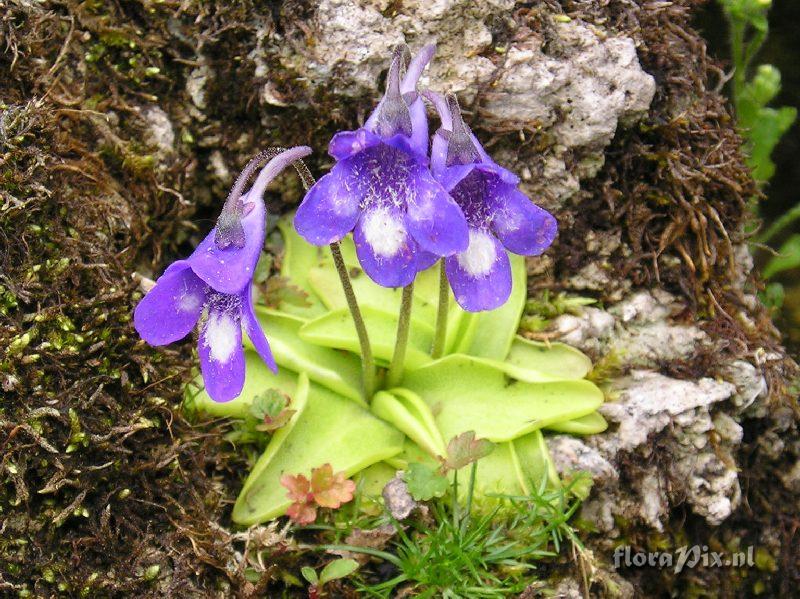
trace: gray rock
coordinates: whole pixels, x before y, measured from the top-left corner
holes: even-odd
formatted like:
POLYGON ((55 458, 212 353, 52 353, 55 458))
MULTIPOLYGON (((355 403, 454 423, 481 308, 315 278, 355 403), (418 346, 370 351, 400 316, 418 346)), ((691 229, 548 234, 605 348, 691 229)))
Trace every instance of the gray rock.
POLYGON ((794 493, 800 493, 800 460, 797 460, 791 469, 781 476, 781 480, 786 489, 794 493))
MULTIPOLYGON (((686 499, 691 505, 694 512, 703 517, 712 525, 718 525, 728 517, 739 503, 741 495, 736 468, 727 465, 714 450, 698 453, 690 452, 683 455, 673 464, 672 473, 675 478, 683 483, 680 488, 687 494, 686 499)), ((730 464, 736 464, 728 454, 726 461, 730 464)))
POLYGON ((704 378, 696 382, 673 379, 657 373, 639 370, 632 372, 630 376, 616 381, 615 387, 619 395, 617 399, 604 404, 599 410, 606 418, 619 425, 614 436, 607 435, 603 437, 606 451, 613 454, 621 450, 631 450, 643 444, 649 436, 662 430, 675 418, 684 417, 691 411, 699 409, 706 409, 711 405, 729 398, 734 394, 735 388, 732 384, 704 378))
POLYGON ((354 96, 366 93, 375 94, 375 87, 381 73, 386 70, 393 49, 398 43, 406 42, 415 50, 428 43, 437 43, 437 58, 428 76, 438 90, 457 92, 467 90, 472 98, 480 85, 489 81, 495 69, 493 62, 480 54, 491 46, 492 35, 485 23, 492 18, 506 15, 514 6, 514 0, 493 0, 477 3, 466 0, 439 0, 432 2, 413 1, 405 3, 402 14, 392 12, 387 1, 324 0, 319 2, 310 27, 313 44, 296 44, 292 52, 281 52, 280 59, 285 66, 299 73, 313 87, 328 87, 334 82, 338 93, 354 96))
POLYGON ((559 582, 559 583, 553 591, 552 597, 555 599, 583 599, 584 595, 582 591, 581 586, 575 579, 569 578, 565 578, 559 582))
POLYGON ((612 464, 602 456, 598 450, 585 444, 581 439, 568 435, 555 435, 546 437, 547 445, 556 468, 560 475, 580 471, 591 473, 594 485, 603 485, 616 482, 618 478, 618 473, 612 464))
POLYGON ((408 487, 403 479, 401 474, 398 474, 385 485, 382 494, 386 508, 392 516, 397 520, 403 520, 408 517, 411 513, 418 505, 408 491, 408 487))
POLYGON ((677 308, 674 298, 666 292, 661 292, 659 300, 651 291, 640 291, 631 295, 624 300, 609 308, 609 312, 619 318, 622 323, 652 323, 667 319, 673 310, 677 308))
POLYGON ((686 325, 674 325, 662 320, 641 326, 635 326, 626 329, 610 342, 610 349, 623 356, 626 362, 638 366, 649 367, 678 359, 687 359, 694 355, 700 347, 711 342, 706 334, 697 327, 686 325))
POLYGON ((663 527, 661 520, 667 514, 668 506, 667 498, 665 490, 666 489, 657 470, 648 472, 634 483, 637 488, 640 500, 636 506, 636 510, 628 513, 630 515, 637 512, 642 520, 654 529, 661 531, 663 527))
POLYGON ((174 153, 175 133, 171 122, 166 112, 158 106, 153 105, 146 108, 141 112, 148 125, 145 138, 148 143, 156 148, 159 156, 162 160, 174 153))
POLYGON ((720 438, 734 445, 741 444, 743 437, 743 427, 733 418, 725 412, 718 412, 713 419, 714 429, 720 438))
POLYGON ((210 156, 209 165, 214 176, 221 182, 227 185, 233 181, 233 176, 225 161, 225 159, 219 150, 214 150, 210 156))
POLYGON ((727 379, 731 381, 736 387, 736 393, 732 399, 734 404, 740 412, 745 410, 751 406, 758 398, 767 396, 767 386, 766 381, 761 372, 757 370, 755 366, 743 360, 735 360, 724 369, 724 373, 727 379))
MULTIPOLYGON (((419 84, 441 92, 457 92, 467 107, 481 94, 477 113, 467 117, 473 126, 494 131, 540 131, 546 150, 500 153, 497 160, 523 174, 523 190, 549 208, 556 208, 579 191, 579 180, 593 177, 604 164, 603 149, 610 143, 619 125, 629 126, 647 112, 655 92, 655 80, 641 69, 632 38, 602 34, 589 25, 579 22, 549 23, 546 37, 516 23, 511 15, 514 0, 438 0, 431 2, 408 0, 396 13, 388 0, 324 0, 318 3, 312 19, 298 36, 265 39, 263 29, 257 29, 258 46, 251 55, 258 75, 267 78, 260 95, 262 102, 282 106, 286 102, 269 79, 266 55, 271 54, 313 91, 321 88, 344 96, 381 95, 376 84, 388 66, 393 47, 405 41, 414 51, 431 42, 437 45, 436 55, 419 84), (493 38, 487 22, 502 22, 514 32, 514 41, 507 48, 493 48, 493 38)), ((186 86, 196 105, 204 105, 203 84, 209 73, 198 68, 186 86)), ((598 273, 586 273, 589 279, 598 281, 598 273)))
POLYGON ((607 312, 593 307, 588 307, 583 309, 580 315, 566 314, 557 317, 553 323, 553 328, 561 333, 560 340, 571 345, 584 349, 597 352, 604 346, 614 329, 615 321, 614 317, 607 312))
POLYGON ((600 356, 612 352, 626 364, 637 367, 651 368, 676 359, 688 359, 701 348, 708 346, 711 342, 707 335, 697 327, 671 323, 668 316, 680 309, 671 295, 663 293, 637 292, 605 311, 594 307, 584 308, 580 314, 565 314, 553 319, 552 329, 561 333, 559 339, 595 356, 600 356))
POLYGON ((209 66, 203 63, 192 71, 186 81, 186 90, 195 107, 201 111, 206 108, 206 91, 205 87, 208 80, 213 74, 209 66))
POLYGON ((570 148, 587 146, 602 148, 610 142, 620 121, 633 122, 647 112, 655 92, 655 80, 639 66, 634 42, 627 37, 599 36, 586 25, 577 22, 555 23, 555 31, 557 52, 545 52, 545 39, 537 34, 532 34, 509 48, 501 73, 486 96, 483 114, 498 127, 511 130, 529 128, 533 122, 543 127, 551 127, 557 144, 570 148))
POLYGON ((615 527, 615 515, 637 519, 660 531, 672 501, 687 501, 694 511, 712 524, 720 524, 739 503, 741 496, 735 464, 730 449, 741 441, 742 429, 729 415, 719 412, 712 421, 709 408, 732 397, 736 390, 733 384, 705 378, 695 382, 672 379, 657 373, 639 370, 615 382, 616 398, 600 407, 600 412, 613 424, 608 432, 584 440, 565 435, 557 435, 548 439, 548 445, 558 472, 565 473, 581 470, 591 473, 595 484, 592 496, 583 506, 582 516, 591 520, 602 530, 610 533, 615 527), (620 466, 632 459, 647 463, 653 451, 648 442, 656 433, 666 433, 666 438, 657 450, 670 454, 667 469, 646 468, 624 486, 619 485, 620 466), (707 436, 715 430, 720 441, 712 447, 707 436))

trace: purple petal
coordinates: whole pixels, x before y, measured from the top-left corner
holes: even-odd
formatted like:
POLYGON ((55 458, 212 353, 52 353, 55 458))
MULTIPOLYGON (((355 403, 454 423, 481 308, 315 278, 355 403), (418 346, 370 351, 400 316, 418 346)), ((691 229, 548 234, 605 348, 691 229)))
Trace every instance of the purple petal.
POLYGON ((422 250, 418 252, 416 268, 417 272, 421 272, 431 267, 442 258, 436 254, 422 250))
POLYGON ((495 163, 487 153, 477 138, 463 122, 459 115, 454 116, 452 111, 456 109, 458 103, 451 99, 450 104, 444 96, 435 92, 425 91, 425 95, 434 105, 440 118, 441 126, 433 138, 431 153, 431 169, 435 176, 448 191, 463 178, 467 175, 472 164, 452 165, 449 168, 447 164, 450 147, 450 139, 454 126, 468 135, 468 137, 478 154, 479 159, 478 166, 487 172, 494 173, 504 182, 515 185, 519 182, 519 178, 511 172, 495 163))
POLYGON ((540 255, 552 244, 557 232, 557 223, 555 218, 547 211, 537 206, 525 195, 513 187, 501 184, 495 191, 495 209, 492 220, 492 229, 502 243, 509 251, 523 255, 540 255))
POLYGON ((413 139, 401 134, 397 134, 383 141, 384 148, 391 148, 398 151, 393 160, 398 161, 404 164, 410 164, 412 163, 428 167, 429 161, 427 154, 427 138, 425 141, 421 150, 413 139))
MULTIPOLYGON (((421 97, 417 96, 408 104, 412 122, 412 129, 411 144, 417 152, 427 155, 428 149, 429 135, 427 115, 425 106, 421 97)), ((411 61, 401 82, 400 90, 408 100, 416 94, 417 85, 422 72, 432 59, 436 49, 435 44, 429 44, 422 48, 411 61)))
POLYGON ((480 163, 478 163, 477 167, 485 172, 494 174, 496 176, 504 183, 516 186, 520 181, 519 177, 512 172, 499 165, 490 158, 473 134, 472 137, 477 147, 482 159, 480 163))
POLYGON ((440 127, 434 135, 432 140, 430 166, 432 171, 437 180, 443 182, 441 178, 447 167, 448 143, 449 134, 452 130, 452 118, 446 101, 443 95, 430 90, 426 90, 422 92, 425 97, 433 103, 440 119, 440 127))
POLYGON ((430 161, 431 171, 437 179, 441 181, 441 177, 446 170, 447 146, 448 142, 441 129, 434 134, 431 147, 431 156, 430 161))
POLYGON ((395 208, 381 207, 365 211, 359 220, 354 231, 354 239, 357 255, 363 269, 372 280, 385 287, 402 287, 412 282, 416 274, 418 246, 407 230, 405 218, 401 211, 395 208))
POLYGON ((209 396, 216 402, 230 401, 239 395, 244 385, 245 369, 244 352, 242 346, 242 333, 238 301, 235 305, 230 307, 210 305, 207 318, 202 327, 198 342, 198 351, 200 359, 202 376, 209 396))
POLYGON ((512 285, 512 278, 509 258, 499 241, 486 229, 470 229, 470 245, 466 251, 445 259, 446 273, 457 302, 465 311, 474 312, 496 309, 509 299, 512 285))
POLYGON ((412 134, 410 138, 410 144, 415 152, 426 156, 428 152, 429 135, 428 122, 426 110, 423 100, 418 97, 409 106, 409 110, 412 126, 412 134))
POLYGON ((245 235, 245 245, 241 248, 231 246, 220 250, 215 242, 215 229, 210 232, 187 260, 193 271, 211 287, 220 293, 233 294, 239 293, 252 278, 256 264, 264 243, 266 210, 262 196, 255 194, 248 194, 242 198, 245 203, 253 203, 253 209, 241 219, 245 235))
POLYGON ((262 169, 248 193, 238 195, 258 162, 269 152, 263 152, 249 162, 239 177, 226 203, 219 223, 222 227, 221 240, 217 239, 218 228, 213 229, 188 259, 193 271, 210 286, 220 293, 238 294, 252 278, 259 257, 264 244, 266 225, 266 209, 263 198, 264 191, 269 183, 290 164, 311 153, 310 147, 298 146, 283 151, 272 157, 262 169))
POLYGON ((419 166, 427 164, 427 158, 410 150, 408 140, 404 135, 398 134, 388 140, 367 148, 355 155, 336 164, 330 173, 319 180, 309 191, 295 216, 295 227, 299 234, 314 245, 325 245, 343 238, 355 225, 362 210, 399 202, 404 203, 406 199, 415 193, 416 174, 419 166))
POLYGON ((404 60, 404 46, 398 46, 395 50, 387 75, 385 92, 378 105, 365 124, 365 128, 375 132, 383 138, 388 138, 398 133, 402 133, 407 136, 411 136, 413 129, 408 102, 400 90, 400 74, 404 60))
POLYGON ((410 62, 403 78, 399 81, 400 58, 398 54, 395 55, 387 77, 387 89, 379 104, 364 124, 364 128, 376 132, 385 131, 381 136, 388 142, 390 137, 399 137, 388 132, 396 133, 400 131, 413 152, 427 157, 429 137, 427 115, 423 101, 416 92, 416 86, 419 78, 435 52, 435 45, 427 45, 410 62), (384 122, 388 118, 390 122, 384 122))
POLYGON ((242 323, 248 336, 259 355, 265 363, 273 372, 277 373, 278 368, 276 364, 268 341, 263 331, 255 314, 252 298, 252 289, 248 287, 242 295, 242 323))
POLYGON ((155 286, 138 304, 134 312, 134 326, 141 337, 148 343, 155 346, 168 344, 181 339, 191 332, 200 316, 205 299, 205 284, 192 271, 186 261, 177 261, 171 265, 158 280, 155 286))
POLYGON ((438 173, 434 172, 437 179, 448 192, 452 192, 459 183, 473 172, 477 170, 479 165, 473 163, 471 164, 459 165, 448 167, 438 173))
POLYGON ((330 172, 317 181, 308 192, 296 213, 294 223, 297 232, 310 243, 318 246, 327 245, 343 238, 355 225, 360 214, 359 203, 368 189, 365 178, 356 176, 361 152, 358 156, 338 162, 330 172))
POLYGON ((381 143, 381 138, 372 132, 364 128, 353 131, 345 131, 337 133, 330 141, 328 150, 329 154, 337 160, 343 160, 352 156, 368 148, 381 143))
POLYGON ((407 203, 407 223, 409 231, 422 249, 440 256, 448 256, 467 249, 468 243, 468 228, 463 212, 453 199, 433 178, 428 169, 418 168, 413 186, 415 193, 409 195, 407 203))
POLYGON ((500 166, 490 159, 475 138, 479 153, 483 156, 481 162, 458 165, 446 166, 448 142, 438 131, 434 137, 431 152, 431 169, 435 177, 447 191, 451 191, 459 182, 474 170, 479 170, 489 178, 495 179, 506 184, 515 185, 519 182, 519 178, 510 171, 500 166))
POLYGON ((307 146, 296 146, 281 152, 273 157, 261 170, 249 192, 252 201, 256 198, 263 199, 264 192, 269 183, 289 166, 293 163, 311 154, 311 149, 307 146))

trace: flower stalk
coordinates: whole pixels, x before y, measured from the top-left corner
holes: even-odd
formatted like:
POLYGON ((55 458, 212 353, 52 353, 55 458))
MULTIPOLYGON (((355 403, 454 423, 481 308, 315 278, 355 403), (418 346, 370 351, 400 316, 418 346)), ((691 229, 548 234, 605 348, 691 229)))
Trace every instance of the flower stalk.
POLYGON ((449 304, 449 283, 446 274, 444 260, 440 260, 440 278, 438 302, 434 341, 431 355, 433 359, 437 359, 443 356, 446 340, 447 324, 449 304))
POLYGON ((376 378, 375 363, 368 334, 350 279, 338 242, 329 244, 336 269, 338 273, 349 309, 355 326, 362 354, 362 389, 365 401, 369 402, 375 391, 375 382, 376 378))
POLYGON ((469 518, 471 514, 475 485, 478 462, 477 460, 472 463, 470 473, 469 484, 467 496, 466 507, 465 513, 467 518, 469 518))
POLYGON ((413 290, 414 284, 413 281, 403 288, 400 312, 399 316, 395 347, 392 359, 387 376, 387 386, 390 388, 397 386, 401 381, 404 365, 410 329, 410 320, 413 301, 413 290))

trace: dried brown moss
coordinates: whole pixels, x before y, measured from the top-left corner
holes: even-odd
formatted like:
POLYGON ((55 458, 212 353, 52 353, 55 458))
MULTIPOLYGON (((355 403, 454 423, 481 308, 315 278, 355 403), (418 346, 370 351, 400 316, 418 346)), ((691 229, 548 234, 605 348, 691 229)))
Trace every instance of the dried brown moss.
MULTIPOLYGON (((144 92, 137 73, 88 64, 93 36, 108 36, 108 60, 149 63, 154 42, 139 39, 130 24, 114 26, 105 15, 86 16, 89 5, 55 5, 15 5, 3 16, 0 70, 11 75, 0 80, 0 96, 4 101, 0 140, 0 456, 0 595, 136 596, 203 596, 221 585, 253 588, 232 560, 233 545, 215 526, 222 521, 229 495, 220 481, 236 478, 237 456, 221 445, 219 429, 193 430, 175 411, 190 358, 186 347, 155 352, 139 341, 130 324, 131 308, 139 294, 131 274, 141 264, 162 260, 159 250, 172 251, 187 227, 182 221, 195 207, 176 198, 185 178, 183 163, 155 172, 133 108, 144 92), (101 111, 113 110, 118 120, 109 123, 101 111), (162 245, 153 243, 154 238, 170 240, 162 245)), ((168 91, 169 83, 156 83, 158 94, 168 91)))
MULTIPOLYGON (((284 547, 248 581, 240 554, 244 541, 223 531, 246 457, 220 440, 220 427, 191 428, 176 411, 191 359, 190 343, 156 351, 138 341, 129 323, 138 294, 131 272, 159 272, 172 257, 186 254, 214 213, 229 181, 209 168, 214 150, 221 150, 232 169, 265 145, 308 143, 319 148, 334 129, 354 126, 369 101, 340 103, 329 92, 311 91, 289 73, 273 68, 269 75, 288 107, 262 106, 251 51, 259 45, 257 29, 303 36, 303 21, 314 7, 304 2, 267 3, 90 2, 11 3, 0 20, 0 86, 4 106, 0 130, 0 542, 0 594, 34 593, 97 596, 208 596, 216 593, 253 596, 280 580, 278 566, 289 562, 284 547), (155 104, 168 114, 176 141, 171 152, 154 145, 144 113, 155 104), (194 106, 185 87, 194 70, 202 67, 199 50, 210 69, 205 108, 194 106)), ((558 278, 592 260, 581 243, 587 230, 622 230, 635 254, 613 256, 622 273, 638 284, 660 282, 693 301, 689 317, 706 316, 708 326, 731 337, 734 351, 776 343, 767 317, 759 313, 752 331, 730 323, 742 300, 731 289, 731 245, 741 239, 745 200, 753 191, 722 96, 712 89, 719 76, 688 23, 693 2, 572 1, 538 3, 536 9, 565 12, 638 39, 642 65, 658 79, 659 92, 649 119, 636 130, 620 133, 608 151, 604 171, 584 188, 572 229, 562 234, 555 272, 558 278)), ((788 531, 781 550, 790 563, 794 530, 788 510, 763 510, 760 517, 788 531)), ((756 484, 782 465, 755 453, 746 460, 756 484)), ((274 210, 296 200, 296 188, 268 198, 274 210)), ((754 533, 745 510, 727 530, 754 533)), ((791 377, 790 366, 771 375, 776 388, 791 377)), ((767 505, 771 498, 754 489, 751 505, 767 505)), ((784 579, 797 581, 797 567, 784 579)))

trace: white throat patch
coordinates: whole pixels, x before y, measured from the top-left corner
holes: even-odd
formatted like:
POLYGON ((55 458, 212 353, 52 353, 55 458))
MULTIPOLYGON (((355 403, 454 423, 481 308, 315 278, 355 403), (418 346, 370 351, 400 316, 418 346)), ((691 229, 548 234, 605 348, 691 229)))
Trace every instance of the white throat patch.
POLYGON ((203 301, 203 296, 200 292, 191 293, 185 290, 178 301, 178 307, 180 311, 189 313, 198 311, 203 301))
POLYGON ((391 212, 383 207, 365 212, 363 219, 362 228, 366 241, 371 247, 375 255, 382 258, 390 258, 396 256, 405 243, 407 233, 401 214, 391 212))
POLYGON ((472 277, 480 277, 489 273, 492 269, 497 257, 496 246, 490 234, 486 232, 474 229, 470 229, 469 234, 469 245, 467 249, 457 255, 457 261, 463 270, 472 277))
POLYGON ((229 362, 234 353, 237 348, 238 333, 237 329, 240 325, 234 317, 228 313, 211 312, 208 317, 204 332, 204 342, 209 347, 211 359, 221 364, 225 364, 229 362))

